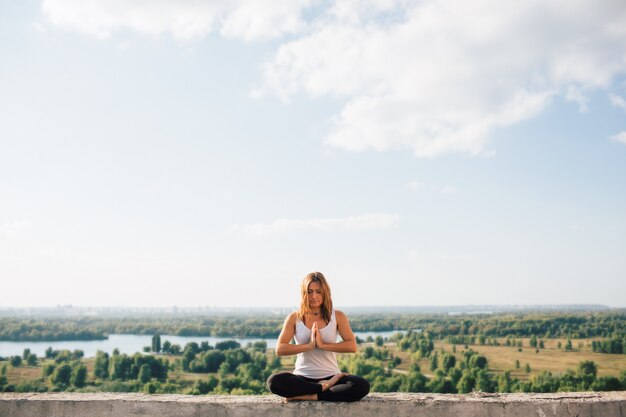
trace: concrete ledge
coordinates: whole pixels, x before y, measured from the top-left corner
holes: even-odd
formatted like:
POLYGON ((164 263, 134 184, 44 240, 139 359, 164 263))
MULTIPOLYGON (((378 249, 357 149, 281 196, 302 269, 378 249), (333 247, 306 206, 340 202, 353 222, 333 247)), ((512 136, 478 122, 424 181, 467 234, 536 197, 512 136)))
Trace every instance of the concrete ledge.
POLYGON ((626 417, 626 392, 603 392, 540 394, 482 394, 454 395, 432 394, 371 394, 357 403, 297 402, 285 404, 277 396, 212 396, 156 395, 109 393, 87 394, 65 393, 28 394, 0 393, 0 417, 128 417, 132 416, 223 417, 320 417, 324 416, 377 417, 441 416, 470 417, 480 416, 495 417, 528 417, 569 416, 626 417))

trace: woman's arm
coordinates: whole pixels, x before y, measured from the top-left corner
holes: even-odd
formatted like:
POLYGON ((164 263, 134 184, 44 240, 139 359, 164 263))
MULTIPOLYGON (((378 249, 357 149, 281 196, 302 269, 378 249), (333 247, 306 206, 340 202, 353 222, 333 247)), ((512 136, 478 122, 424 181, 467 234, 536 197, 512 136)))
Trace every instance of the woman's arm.
POLYGON ((350 327, 349 322, 345 314, 336 310, 335 314, 339 333, 343 340, 342 342, 336 343, 325 343, 322 339, 321 334, 317 331, 316 338, 316 347, 320 349, 340 353, 355 353, 357 350, 357 346, 355 337, 350 327))
POLYGON ((286 318, 279 336, 275 350, 277 356, 285 356, 292 355, 315 349, 315 341, 314 336, 315 332, 312 332, 312 337, 309 343, 305 344, 292 344, 290 343, 294 336, 297 313, 292 313, 286 318))

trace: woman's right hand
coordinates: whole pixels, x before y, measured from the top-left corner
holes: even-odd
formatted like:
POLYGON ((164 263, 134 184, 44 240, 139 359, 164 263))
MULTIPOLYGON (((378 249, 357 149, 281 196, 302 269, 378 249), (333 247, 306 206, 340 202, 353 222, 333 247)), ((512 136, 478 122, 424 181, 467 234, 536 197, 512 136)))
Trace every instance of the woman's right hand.
POLYGON ((314 322, 311 328, 311 335, 309 343, 310 350, 311 350, 315 349, 316 345, 316 343, 318 328, 317 322, 314 322))

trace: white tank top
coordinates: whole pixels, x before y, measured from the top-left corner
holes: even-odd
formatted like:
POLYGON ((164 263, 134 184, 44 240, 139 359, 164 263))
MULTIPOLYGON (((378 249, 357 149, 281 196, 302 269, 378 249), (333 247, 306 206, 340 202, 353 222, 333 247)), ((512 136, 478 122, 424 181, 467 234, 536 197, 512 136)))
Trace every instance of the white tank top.
MULTIPOLYGON (((332 376, 340 372, 337 362, 336 353, 315 348, 315 349, 310 351, 299 353, 296 360, 294 374, 316 379, 332 376)), ((337 343, 337 326, 334 309, 331 314, 331 318, 328 324, 324 327, 319 329, 322 338, 325 343, 337 343)), ((311 336, 311 330, 299 319, 297 319, 295 330, 295 339, 297 344, 304 344, 309 343, 311 336)))

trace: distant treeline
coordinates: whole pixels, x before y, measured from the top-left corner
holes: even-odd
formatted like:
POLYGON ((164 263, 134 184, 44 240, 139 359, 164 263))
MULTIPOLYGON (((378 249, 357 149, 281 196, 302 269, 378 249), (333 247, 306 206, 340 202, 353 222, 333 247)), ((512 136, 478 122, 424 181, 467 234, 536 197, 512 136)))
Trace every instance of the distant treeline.
POLYGON ((626 329, 626 313, 579 313, 569 314, 563 313, 541 314, 524 314, 478 315, 441 316, 428 319, 422 319, 420 328, 428 332, 436 338, 443 338, 447 336, 468 335, 483 335, 487 337, 506 337, 510 336, 521 337, 540 336, 544 338, 577 338, 610 337, 616 334, 623 334, 626 329))
MULTIPOLYGON (((358 332, 420 329, 427 332, 434 338, 474 336, 490 338, 501 337, 530 337, 534 335, 541 338, 609 338, 622 340, 626 332, 626 312, 558 313, 445 315, 441 314, 355 314, 350 316, 352 329, 358 332)), ((146 317, 108 318, 96 317, 66 318, 4 318, 0 320, 0 340, 19 341, 92 340, 105 339, 110 334, 166 334, 182 336, 204 336, 268 338, 278 337, 284 318, 275 316, 247 316, 222 316, 146 317)))

